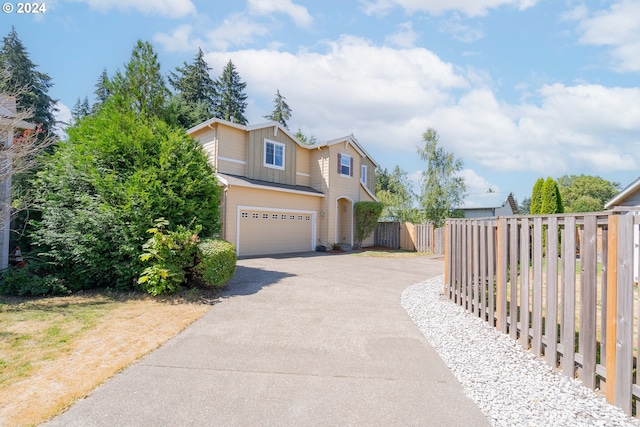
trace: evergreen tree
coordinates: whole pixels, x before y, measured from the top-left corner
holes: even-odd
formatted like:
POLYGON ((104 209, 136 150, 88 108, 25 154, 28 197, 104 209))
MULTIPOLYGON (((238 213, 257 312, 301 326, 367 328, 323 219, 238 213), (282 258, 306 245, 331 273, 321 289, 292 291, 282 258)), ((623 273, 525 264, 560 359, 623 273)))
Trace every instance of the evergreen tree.
POLYGON ((39 125, 42 130, 40 140, 52 133, 56 123, 54 115, 57 110, 56 101, 49 96, 48 92, 52 85, 51 79, 48 75, 37 70, 37 66, 30 60, 29 55, 19 38, 13 26, 11 30, 3 40, 3 44, 0 50, 0 93, 19 93, 17 100, 18 111, 30 111, 28 121, 39 125))
POLYGON ((247 119, 243 116, 247 105, 247 96, 244 92, 247 83, 242 82, 240 76, 231 60, 230 60, 223 70, 222 74, 218 80, 219 99, 219 103, 216 107, 216 117, 229 121, 245 125, 247 124, 247 119))
POLYGON ((562 200, 558 186, 554 178, 548 177, 542 186, 541 193, 541 205, 539 214, 550 214, 563 213, 564 211, 562 200))
POLYGON ((107 73, 106 67, 102 72, 97 81, 94 87, 96 88, 94 94, 96 98, 96 102, 93 104, 92 109, 94 112, 100 108, 107 100, 109 97, 111 92, 109 88, 110 86, 110 80, 107 73))
POLYGON ((454 208, 462 203, 466 190, 464 179, 458 175, 463 166, 463 162, 452 154, 445 152, 443 148, 438 146, 439 135, 436 130, 430 128, 422 135, 426 146, 418 150, 421 159, 427 162, 427 170, 422 172, 422 181, 423 187, 420 199, 427 220, 432 221, 435 227, 441 227, 446 219, 454 214, 454 208))
POLYGON ((168 78, 169 82, 174 89, 186 103, 196 108, 197 104, 205 104, 209 116, 214 116, 218 98, 218 92, 216 82, 210 77, 209 73, 211 69, 204 59, 204 53, 200 48, 195 58, 192 64, 188 64, 184 62, 182 67, 176 67, 176 73, 171 72, 168 78))
POLYGON ((74 122, 78 121, 91 113, 91 108, 89 104, 88 98, 86 95, 82 101, 79 97, 71 110, 72 118, 74 122))
POLYGON ((306 145, 312 145, 316 144, 317 140, 315 136, 311 135, 309 136, 305 135, 301 129, 302 128, 298 128, 297 132, 295 134, 296 138, 303 144, 306 145))
POLYGON ((263 117, 269 120, 277 122, 281 124, 288 130, 287 120, 289 120, 291 116, 291 110, 285 100, 286 98, 281 95, 278 88, 276 95, 274 99, 274 108, 273 112, 269 115, 263 117))
POLYGON ((124 74, 118 71, 112 81, 107 86, 114 100, 119 107, 132 110, 139 115, 162 117, 166 115, 165 106, 169 96, 169 92, 165 85, 164 79, 161 73, 161 67, 151 43, 139 40, 132 52, 130 60, 125 66, 124 74))
POLYGON ((530 214, 534 215, 542 213, 541 209, 542 205, 542 188, 544 184, 544 180, 540 177, 535 183, 532 192, 530 207, 530 214))

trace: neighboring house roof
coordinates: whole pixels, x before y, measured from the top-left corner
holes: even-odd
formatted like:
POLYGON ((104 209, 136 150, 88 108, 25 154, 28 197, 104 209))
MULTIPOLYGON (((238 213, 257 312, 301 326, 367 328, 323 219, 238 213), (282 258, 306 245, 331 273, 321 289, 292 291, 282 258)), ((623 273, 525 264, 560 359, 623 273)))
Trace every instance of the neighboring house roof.
POLYGON ((304 148, 311 149, 319 148, 340 143, 346 143, 352 145, 361 156, 369 158, 376 168, 379 166, 375 160, 367 153, 353 135, 346 136, 328 141, 321 142, 311 145, 304 144, 292 133, 278 122, 273 121, 265 123, 252 125, 243 125, 216 118, 212 118, 187 130, 187 134, 191 135, 193 133, 217 123, 221 124, 241 130, 248 131, 272 127, 276 128, 275 133, 281 131, 287 135, 300 146, 304 148))
POLYGON ((288 192, 303 194, 320 197, 326 197, 323 193, 310 187, 306 186, 283 184, 253 179, 242 176, 227 174, 223 174, 217 173, 216 175, 221 183, 226 186, 237 186, 253 188, 259 188, 269 190, 288 192))
POLYGON ((605 204, 605 209, 610 209, 621 204, 630 196, 640 190, 640 177, 638 177, 613 198, 605 204))
POLYGON ((466 198, 461 206, 456 208, 460 210, 480 210, 501 208, 509 204, 513 213, 517 213, 518 212, 516 203, 512 193, 484 193, 469 196, 466 198))

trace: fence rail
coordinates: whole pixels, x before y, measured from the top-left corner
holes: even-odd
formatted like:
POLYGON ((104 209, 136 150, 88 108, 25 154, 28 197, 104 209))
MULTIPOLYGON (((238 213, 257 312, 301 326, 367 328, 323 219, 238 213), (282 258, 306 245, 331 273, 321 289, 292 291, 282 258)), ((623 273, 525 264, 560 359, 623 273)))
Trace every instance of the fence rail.
POLYGON ((633 266, 640 263, 634 251, 634 232, 639 226, 640 216, 598 213, 576 215, 520 216, 480 219, 452 219, 447 221, 445 236, 445 294, 453 301, 515 339, 537 356, 546 358, 547 363, 571 377, 578 376, 584 385, 592 389, 599 387, 606 391, 606 399, 630 414, 636 401, 640 401, 640 375, 635 374, 640 332, 638 325, 639 300, 637 287, 634 283, 633 266))
POLYGON ((418 252, 427 252, 444 255, 445 247, 445 227, 434 229, 433 224, 416 224, 396 222, 379 222, 374 232, 374 244, 377 246, 388 247, 394 249, 414 250, 418 252))

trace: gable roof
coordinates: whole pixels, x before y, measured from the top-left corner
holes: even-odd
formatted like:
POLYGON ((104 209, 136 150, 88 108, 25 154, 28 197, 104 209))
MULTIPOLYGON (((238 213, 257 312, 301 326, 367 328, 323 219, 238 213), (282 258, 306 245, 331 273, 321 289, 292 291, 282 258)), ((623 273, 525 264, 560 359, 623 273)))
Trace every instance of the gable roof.
POLYGON ((373 159, 361 145, 353 135, 350 135, 330 140, 314 144, 309 148, 317 148, 326 147, 341 143, 344 143, 348 145, 352 145, 357 152, 363 157, 366 157, 374 164, 375 168, 379 166, 377 162, 373 159))
POLYGON ((190 135, 200 130, 210 127, 217 123, 237 129, 245 131, 250 131, 272 127, 274 128, 274 134, 280 131, 284 133, 301 147, 311 150, 312 149, 326 147, 340 143, 345 143, 353 146, 358 153, 363 157, 367 157, 377 168, 379 164, 370 156, 353 135, 343 137, 310 145, 304 144, 292 133, 278 122, 273 121, 265 123, 252 125, 244 125, 217 118, 212 118, 187 130, 187 134, 190 135))
POLYGON ((471 195, 464 200, 462 205, 456 209, 462 210, 487 209, 492 209, 504 207, 507 203, 510 205, 512 212, 516 213, 518 212, 516 203, 512 193, 507 193, 502 192, 498 193, 487 193, 471 195))
POLYGON ((273 127, 275 136, 279 132, 283 132, 300 146, 305 148, 309 147, 298 140, 298 138, 278 122, 273 121, 265 123, 253 125, 244 125, 217 118, 212 118, 187 130, 187 134, 191 135, 191 134, 203 129, 210 127, 212 125, 217 123, 244 131, 250 131, 273 127))
POLYGON ((626 198, 640 189, 640 177, 638 177, 613 198, 605 204, 605 209, 610 209, 618 205, 623 202, 626 198))

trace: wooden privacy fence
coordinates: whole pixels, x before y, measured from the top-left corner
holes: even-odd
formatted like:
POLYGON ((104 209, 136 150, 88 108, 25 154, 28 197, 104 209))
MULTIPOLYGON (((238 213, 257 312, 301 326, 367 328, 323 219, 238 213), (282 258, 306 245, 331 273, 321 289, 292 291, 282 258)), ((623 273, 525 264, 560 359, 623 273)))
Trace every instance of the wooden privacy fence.
POLYGON ((421 252, 429 252, 437 254, 444 254, 445 246, 445 227, 434 229, 433 224, 416 224, 396 222, 379 222, 374 232, 374 242, 375 246, 379 246, 421 252))
POLYGON ((635 374, 639 340, 638 313, 640 309, 637 289, 633 279, 633 266, 639 262, 634 253, 634 229, 639 226, 640 216, 607 213, 539 216, 518 216, 482 219, 450 219, 446 224, 445 293, 450 299, 509 335, 555 368, 560 368, 565 375, 579 378, 586 387, 605 389, 607 400, 631 415, 633 406, 640 396, 640 375, 635 374))

